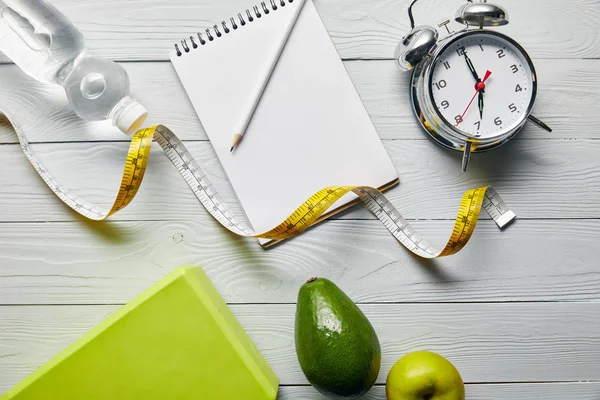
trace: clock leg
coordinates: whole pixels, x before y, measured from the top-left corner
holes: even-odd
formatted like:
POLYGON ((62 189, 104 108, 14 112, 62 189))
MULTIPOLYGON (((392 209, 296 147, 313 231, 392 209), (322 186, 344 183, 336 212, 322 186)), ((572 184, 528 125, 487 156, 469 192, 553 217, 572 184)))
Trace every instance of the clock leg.
POLYGON ((542 121, 531 115, 529 115, 528 118, 529 120, 539 127, 549 132, 552 132, 552 129, 542 121))
POLYGON ((467 142, 464 150, 462 162, 462 172, 466 172, 470 158, 471 154, 472 144, 471 142, 467 142))

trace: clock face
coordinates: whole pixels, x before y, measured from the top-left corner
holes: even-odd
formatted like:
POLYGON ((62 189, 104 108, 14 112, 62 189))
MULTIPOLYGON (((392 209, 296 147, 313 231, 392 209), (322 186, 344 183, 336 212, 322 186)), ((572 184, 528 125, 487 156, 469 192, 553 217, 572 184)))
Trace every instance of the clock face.
POLYGON ((521 47, 499 35, 484 31, 465 35, 448 44, 436 60, 432 70, 430 88, 434 105, 445 123, 450 124, 467 136, 482 139, 500 136, 516 127, 528 116, 535 94, 535 74, 530 59, 521 47))

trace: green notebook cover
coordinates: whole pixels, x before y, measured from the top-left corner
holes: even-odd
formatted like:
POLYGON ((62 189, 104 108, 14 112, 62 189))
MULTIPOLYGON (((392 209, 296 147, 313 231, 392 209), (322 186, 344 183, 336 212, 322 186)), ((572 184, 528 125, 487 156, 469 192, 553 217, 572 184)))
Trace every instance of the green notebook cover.
POLYGON ((201 268, 197 267, 180 267, 113 314, 2 396, 0 400, 86 400, 109 399, 145 400, 228 399, 263 400, 277 398, 278 379, 229 309, 201 268))

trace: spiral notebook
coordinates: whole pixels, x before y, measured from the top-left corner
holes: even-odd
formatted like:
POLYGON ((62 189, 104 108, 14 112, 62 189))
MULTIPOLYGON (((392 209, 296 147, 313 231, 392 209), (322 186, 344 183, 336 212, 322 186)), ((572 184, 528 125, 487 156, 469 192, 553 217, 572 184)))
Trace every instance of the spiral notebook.
MULTIPOLYGON (((234 125, 241 116, 256 78, 270 56, 270 45, 283 30, 298 3, 291 0, 273 0, 245 10, 233 17, 178 43, 169 56, 248 218, 254 229, 261 232, 269 230, 285 220, 297 207, 318 190, 330 185, 366 185, 387 189, 398 182, 398 175, 358 95, 312 2, 308 0, 303 7, 245 134, 244 139, 234 153, 230 153, 234 125)), ((349 207, 356 202, 355 194, 348 194, 337 202, 321 220, 349 207)), ((261 241, 264 247, 274 242, 261 241)))

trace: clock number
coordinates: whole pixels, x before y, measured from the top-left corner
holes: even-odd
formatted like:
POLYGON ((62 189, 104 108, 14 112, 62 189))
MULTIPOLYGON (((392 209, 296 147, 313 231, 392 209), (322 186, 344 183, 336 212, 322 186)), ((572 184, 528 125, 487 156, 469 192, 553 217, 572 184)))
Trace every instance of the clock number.
POLYGON ((517 66, 515 65, 511 65, 511 67, 510 67, 513 72, 513 73, 517 73, 519 70, 517 66))
POLYGON ((517 111, 517 108, 513 102, 512 104, 511 104, 508 106, 511 112, 513 113, 517 111))
POLYGON ((499 49, 496 53, 498 54, 498 58, 503 58, 507 55, 505 55, 503 50, 501 49, 499 49))
POLYGON ((457 115, 455 118, 456 123, 458 124, 463 122, 462 116, 461 115, 457 115))
POLYGON ((481 121, 478 121, 473 124, 477 126, 477 131, 481 130, 480 129, 480 127, 481 121))
POLYGON ((451 67, 448 61, 445 61, 443 64, 446 70, 449 70, 451 67))
POLYGON ((501 117, 497 117, 494 121, 495 125, 499 126, 502 125, 503 122, 502 121, 500 118, 501 117))
POLYGON ((460 47, 456 50, 458 55, 458 56, 462 56, 467 53, 465 46, 462 46, 460 47))
POLYGON ((449 108, 449 102, 445 100, 441 102, 442 107, 445 109, 449 108))
POLYGON ((521 92, 523 90, 521 86, 519 85, 521 84, 517 84, 516 89, 515 87, 515 92, 521 92))
POLYGON ((442 79, 438 82, 434 83, 434 84, 438 90, 439 90, 446 87, 447 85, 446 81, 442 79))
POLYGON ((482 52, 483 50, 484 52, 484 49, 482 45, 483 44, 479 44, 479 46, 482 52))

